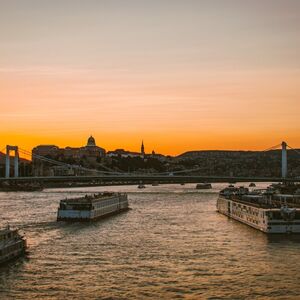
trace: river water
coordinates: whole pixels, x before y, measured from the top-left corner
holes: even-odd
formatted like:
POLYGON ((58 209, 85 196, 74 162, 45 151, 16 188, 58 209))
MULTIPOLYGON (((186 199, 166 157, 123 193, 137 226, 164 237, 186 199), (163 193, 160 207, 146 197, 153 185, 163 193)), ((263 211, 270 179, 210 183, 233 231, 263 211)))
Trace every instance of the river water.
POLYGON ((29 246, 29 254, 0 268, 0 299, 257 299, 300 299, 300 237, 294 236, 269 237, 263 233, 217 213, 215 208, 218 192, 225 184, 214 184, 212 190, 196 190, 193 184, 184 185, 172 185, 148 186, 143 190, 138 190, 136 186, 96 187, 69 189, 49 189, 42 192, 26 193, 0 193, 1 224, 4 225, 8 222, 25 232, 29 246), (103 190, 127 192, 131 209, 127 212, 92 223, 74 223, 56 222, 56 214, 59 200, 71 196, 81 196, 88 192, 105 191, 103 190))

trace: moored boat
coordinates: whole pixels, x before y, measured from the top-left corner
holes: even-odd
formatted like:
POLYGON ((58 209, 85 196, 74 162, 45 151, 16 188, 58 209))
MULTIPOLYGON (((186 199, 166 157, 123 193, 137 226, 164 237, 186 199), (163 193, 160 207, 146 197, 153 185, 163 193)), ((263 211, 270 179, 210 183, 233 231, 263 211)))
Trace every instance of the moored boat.
POLYGON ((60 205, 58 209, 57 218, 58 221, 88 221, 98 219, 103 217, 121 212, 129 209, 128 204, 128 199, 126 194, 105 192, 91 195, 85 195, 84 197, 69 199, 65 199, 60 201, 60 205))
POLYGON ((7 262, 24 254, 26 251, 27 246, 25 237, 20 234, 18 230, 19 229, 11 229, 9 225, 8 226, 2 229, 0 229, 0 264, 6 263, 7 262))
POLYGON ((227 216, 266 233, 300 233, 300 195, 289 195, 276 192, 271 188, 264 190, 258 190, 250 192, 248 188, 241 187, 237 188, 233 187, 228 187, 220 192, 217 202, 217 211, 227 216))

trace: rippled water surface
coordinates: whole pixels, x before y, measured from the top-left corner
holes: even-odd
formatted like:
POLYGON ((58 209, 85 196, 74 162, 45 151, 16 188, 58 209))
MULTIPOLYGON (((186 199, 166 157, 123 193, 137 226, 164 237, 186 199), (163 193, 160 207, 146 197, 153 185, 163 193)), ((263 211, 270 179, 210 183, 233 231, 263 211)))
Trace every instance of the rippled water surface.
POLYGON ((217 213, 215 207, 218 191, 225 185, 215 184, 213 190, 199 191, 192 184, 183 186, 175 185, 148 186, 145 190, 139 190, 134 186, 80 188, 74 189, 50 189, 42 192, 26 193, 0 193, 1 223, 15 225, 22 229, 26 234, 29 246, 29 253, 27 257, 16 260, 0 268, 0 299, 158 299, 278 299, 300 299, 300 237, 269 237, 264 234, 217 213), (81 196, 88 192, 102 191, 104 190, 128 192, 131 210, 127 212, 93 223, 74 223, 56 222, 56 212, 60 199, 71 196, 81 196))

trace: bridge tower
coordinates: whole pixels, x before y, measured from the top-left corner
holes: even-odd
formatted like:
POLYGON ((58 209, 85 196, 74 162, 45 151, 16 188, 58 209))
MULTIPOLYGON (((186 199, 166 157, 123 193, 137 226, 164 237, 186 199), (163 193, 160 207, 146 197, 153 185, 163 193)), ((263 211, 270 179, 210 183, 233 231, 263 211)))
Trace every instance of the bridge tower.
POLYGON ((14 177, 18 177, 19 175, 19 155, 18 146, 13 146, 7 145, 6 148, 6 168, 5 177, 8 178, 10 177, 10 151, 14 151, 15 152, 14 161, 14 177))
POLYGON ((287 146, 286 142, 283 141, 281 145, 282 145, 282 178, 286 178, 287 176, 287 146))

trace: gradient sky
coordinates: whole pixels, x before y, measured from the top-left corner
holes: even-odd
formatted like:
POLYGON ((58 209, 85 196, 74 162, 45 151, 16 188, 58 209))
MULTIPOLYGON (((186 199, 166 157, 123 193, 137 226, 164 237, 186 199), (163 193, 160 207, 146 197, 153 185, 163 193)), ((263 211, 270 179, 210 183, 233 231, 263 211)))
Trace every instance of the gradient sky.
POLYGON ((265 149, 286 140, 293 147, 300 147, 300 1, 296 0, 201 0, 87 0, 83 1, 71 0, 0 0, 0 149, 9 143, 29 150, 37 144, 56 144, 60 146, 80 146, 85 144, 88 136, 93 133, 98 145, 110 150, 122 148, 138 151, 143 138, 148 152, 155 148, 156 152, 175 155, 189 150, 204 149, 265 149))

